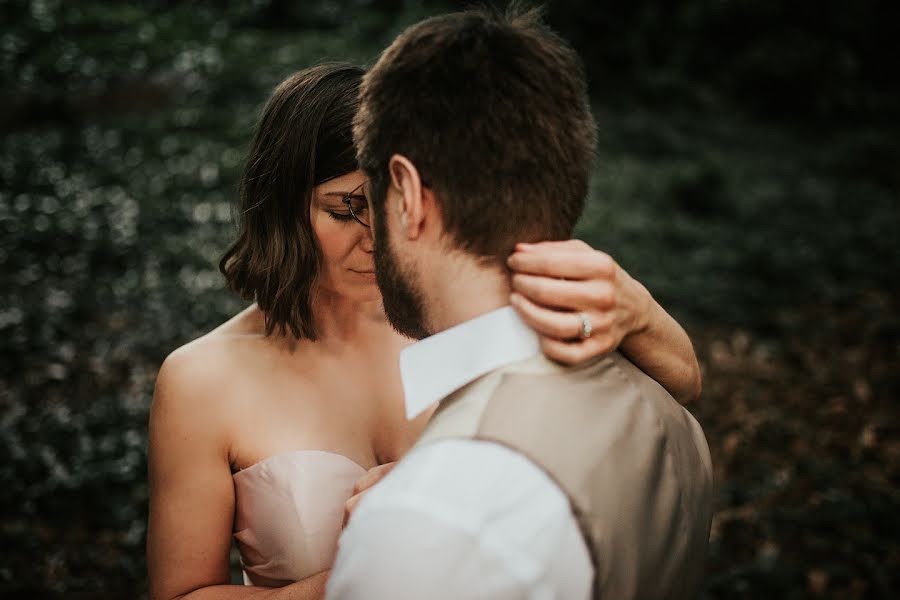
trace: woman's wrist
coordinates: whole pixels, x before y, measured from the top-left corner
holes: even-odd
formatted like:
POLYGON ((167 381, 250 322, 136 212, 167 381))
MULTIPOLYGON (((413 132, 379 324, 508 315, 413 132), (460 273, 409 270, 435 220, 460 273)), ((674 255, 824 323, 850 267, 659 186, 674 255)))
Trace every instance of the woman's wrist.
POLYGON ((657 305, 649 291, 645 286, 631 276, 622 268, 618 266, 619 274, 631 306, 631 323, 623 340, 635 335, 644 333, 651 327, 657 305))

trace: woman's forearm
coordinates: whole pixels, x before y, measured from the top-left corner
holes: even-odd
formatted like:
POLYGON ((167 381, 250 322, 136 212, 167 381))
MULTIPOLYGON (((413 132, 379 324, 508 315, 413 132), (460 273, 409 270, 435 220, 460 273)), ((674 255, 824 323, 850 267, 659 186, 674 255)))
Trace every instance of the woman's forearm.
POLYGON ((642 326, 624 337, 619 350, 647 374, 658 382, 680 403, 685 404, 697 399, 700 394, 702 385, 699 365, 690 338, 682 327, 659 305, 642 284, 632 279, 633 284, 638 294, 642 295, 647 303, 646 318, 642 326))
POLYGON ((325 597, 325 588, 330 569, 319 573, 283 587, 272 588, 253 586, 229 585, 218 585, 205 587, 171 599, 172 600, 319 600, 325 597))

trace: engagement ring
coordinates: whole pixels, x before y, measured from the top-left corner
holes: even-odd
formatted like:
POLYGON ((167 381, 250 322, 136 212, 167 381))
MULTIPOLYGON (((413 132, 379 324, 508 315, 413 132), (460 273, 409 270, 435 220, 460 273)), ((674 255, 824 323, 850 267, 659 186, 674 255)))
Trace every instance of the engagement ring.
POLYGON ((582 313, 577 313, 581 321, 581 335, 582 339, 586 339, 590 337, 592 332, 592 325, 590 320, 586 314, 582 313))

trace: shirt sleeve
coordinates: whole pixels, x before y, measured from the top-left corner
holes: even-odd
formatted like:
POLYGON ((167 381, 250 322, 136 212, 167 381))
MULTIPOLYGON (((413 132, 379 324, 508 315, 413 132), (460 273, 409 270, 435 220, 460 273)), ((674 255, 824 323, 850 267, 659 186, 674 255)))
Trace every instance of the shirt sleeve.
POLYGON ((528 591, 521 582, 511 576, 502 561, 467 533, 437 521, 427 515, 398 511, 379 511, 358 523, 342 542, 342 549, 328 586, 328 598, 340 599, 387 598, 402 600, 441 598, 458 599, 462 598, 508 600, 528 598, 528 591))
POLYGON ((540 469, 516 452, 495 443, 466 439, 454 439, 431 443, 414 451, 363 499, 340 540, 338 556, 328 584, 327 598, 337 600, 370 598, 417 599, 576 599, 589 597, 593 574, 587 550, 564 494, 540 469))

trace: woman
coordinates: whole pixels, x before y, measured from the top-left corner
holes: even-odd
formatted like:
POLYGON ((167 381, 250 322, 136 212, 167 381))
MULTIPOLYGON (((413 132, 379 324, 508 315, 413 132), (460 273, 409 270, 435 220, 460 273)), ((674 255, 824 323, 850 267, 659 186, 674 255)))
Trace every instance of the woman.
MULTIPOLYGON (((357 483, 373 468, 399 459, 419 436, 429 415, 405 421, 397 355, 411 341, 395 333, 385 320, 375 280, 371 233, 349 211, 349 201, 365 206, 357 191, 365 179, 356 166, 351 127, 362 70, 347 65, 320 65, 294 75, 277 87, 265 108, 241 184, 241 234, 222 260, 221 268, 232 289, 256 303, 206 335, 173 352, 160 369, 150 421, 150 511, 147 551, 152 598, 320 598, 335 550, 345 504, 357 483), (248 586, 229 586, 229 558, 232 536, 237 540, 248 586)), ((509 259, 516 291, 511 299, 525 320, 541 333, 546 354, 564 362, 577 362, 619 347, 683 401, 699 393, 699 374, 688 338, 640 286, 605 256, 575 241, 524 246, 509 259), (571 341, 572 309, 589 315, 595 331, 588 340, 571 341)))

